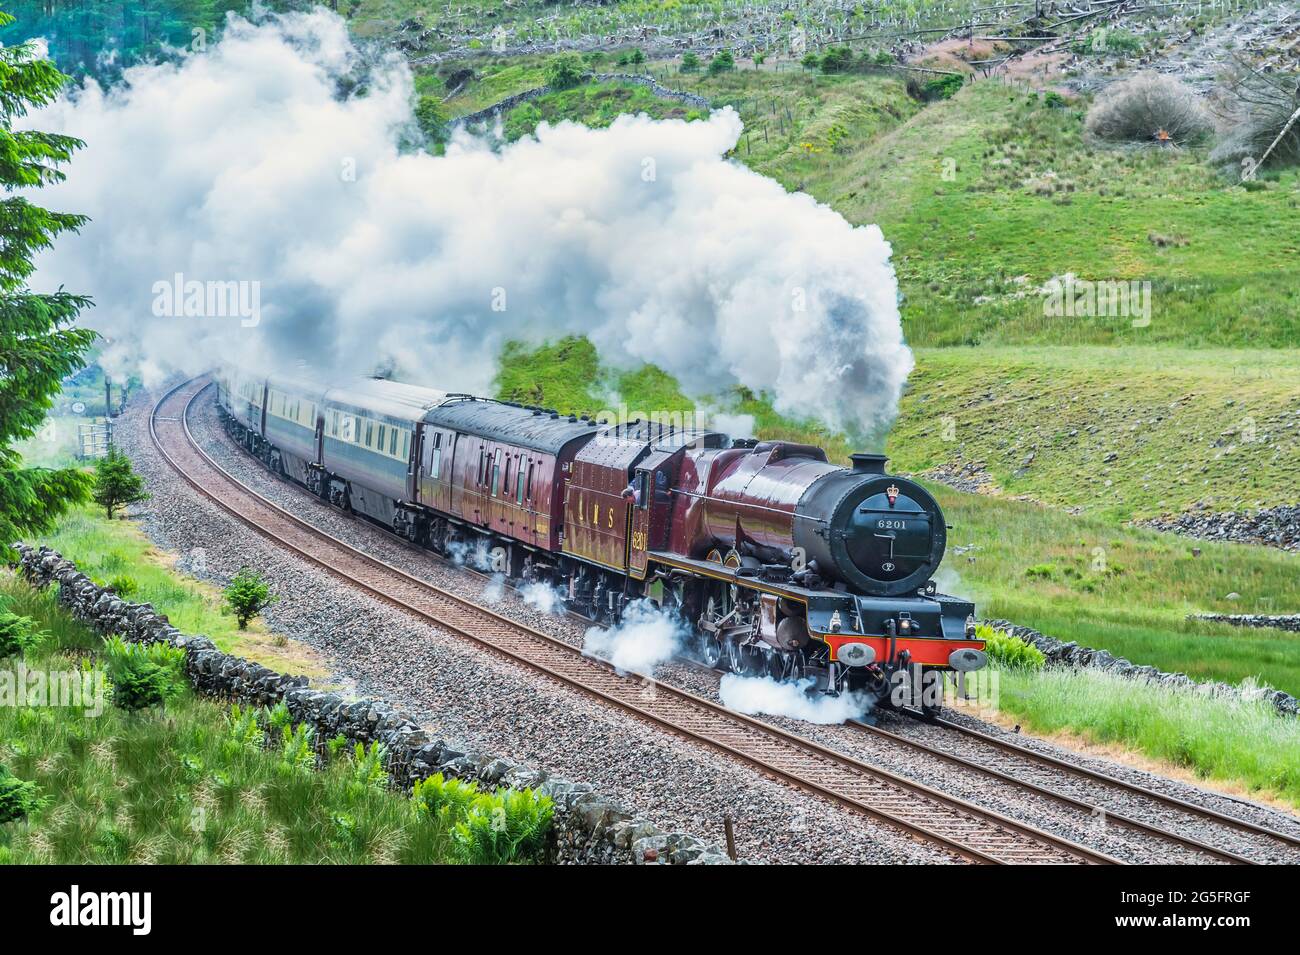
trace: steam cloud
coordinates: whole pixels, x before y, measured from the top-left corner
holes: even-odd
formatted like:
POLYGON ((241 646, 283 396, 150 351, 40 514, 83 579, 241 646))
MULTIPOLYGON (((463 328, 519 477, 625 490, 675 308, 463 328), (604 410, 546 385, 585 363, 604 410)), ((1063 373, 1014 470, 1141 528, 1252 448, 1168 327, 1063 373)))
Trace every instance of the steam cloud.
POLYGON ((656 666, 669 660, 685 645, 688 633, 679 619, 662 611, 651 600, 639 600, 631 603, 625 608, 621 622, 613 628, 591 627, 584 634, 583 652, 608 660, 617 670, 650 676, 656 666))
POLYGON ((837 724, 860 717, 872 707, 867 697, 861 694, 845 693, 838 696, 810 695, 811 679, 794 682, 778 682, 768 678, 742 677, 729 673, 722 677, 719 687, 719 698, 724 706, 745 714, 764 714, 787 717, 817 724, 837 724))
POLYGON ((231 16, 220 42, 177 63, 138 66, 111 90, 90 84, 28 118, 30 127, 74 135, 88 143, 67 168, 68 180, 40 192, 41 204, 92 216, 81 237, 67 236, 39 260, 34 286, 89 293, 98 305, 84 320, 112 339, 105 360, 115 372, 139 371, 151 383, 174 371, 199 372, 221 358, 284 368, 298 360, 338 373, 366 373, 387 362, 405 379, 446 389, 487 392, 502 342, 586 332, 606 359, 624 365, 654 361, 702 396, 736 383, 774 394, 778 410, 862 435, 888 423, 913 362, 901 332, 890 249, 876 226, 853 227, 831 209, 724 158, 743 128, 731 109, 694 123, 625 116, 603 131, 565 123, 501 148, 462 134, 440 158, 411 149, 413 84, 407 65, 393 58, 370 70, 364 95, 340 95, 340 85, 360 58, 339 16, 321 9, 251 22, 231 16), (260 321, 243 328, 238 318, 154 315, 155 285, 179 274, 187 280, 260 283, 260 321))

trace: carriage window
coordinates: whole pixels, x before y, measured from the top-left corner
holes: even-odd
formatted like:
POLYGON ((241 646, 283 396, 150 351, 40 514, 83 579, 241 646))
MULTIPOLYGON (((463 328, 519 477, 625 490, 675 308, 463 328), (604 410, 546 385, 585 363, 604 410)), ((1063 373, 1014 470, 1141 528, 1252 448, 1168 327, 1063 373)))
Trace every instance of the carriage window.
POLYGON ((480 450, 480 456, 478 470, 477 484, 482 487, 485 477, 485 460, 486 458, 485 449, 481 447, 480 450))
POLYGON ((511 485, 511 474, 512 458, 508 455, 505 460, 503 483, 504 492, 505 496, 509 496, 511 485))
POLYGON ((516 499, 517 503, 522 504, 525 496, 525 474, 522 464, 518 470, 516 482, 516 499))
POLYGON ((365 437, 364 442, 367 447, 373 447, 374 427, 373 422, 367 421, 365 428, 365 437))
POLYGON ((440 475, 440 468, 441 448, 435 447, 432 452, 430 468, 430 473, 431 477, 437 479, 440 475))
POLYGON ((533 498, 533 477, 535 462, 530 461, 527 473, 527 480, 526 495, 530 502, 533 498))
POLYGON ((497 497, 500 485, 501 456, 501 452, 498 448, 494 455, 492 471, 491 495, 497 497))
POLYGON ((387 433, 387 427, 380 423, 378 430, 376 450, 378 450, 382 453, 386 443, 387 433))
POLYGON ((409 444, 411 433, 407 431, 402 431, 402 447, 401 456, 405 459, 409 458, 409 444))

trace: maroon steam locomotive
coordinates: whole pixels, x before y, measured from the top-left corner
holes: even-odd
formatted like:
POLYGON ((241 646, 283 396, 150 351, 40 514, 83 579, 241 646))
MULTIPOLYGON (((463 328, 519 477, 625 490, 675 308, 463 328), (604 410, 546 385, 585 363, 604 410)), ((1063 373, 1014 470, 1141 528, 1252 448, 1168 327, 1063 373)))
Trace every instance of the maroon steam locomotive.
POLYGON ((489 568, 521 581, 544 581, 562 589, 567 607, 600 622, 616 624, 630 601, 648 598, 694 626, 698 655, 711 666, 778 679, 813 678, 824 692, 866 691, 885 701, 903 673, 980 669, 987 660, 975 635, 972 603, 937 592, 933 578, 945 551, 946 527, 939 505, 921 485, 886 474, 882 455, 854 454, 850 469, 832 465, 821 448, 782 441, 734 440, 716 431, 644 421, 610 424, 548 410, 369 378, 331 385, 289 376, 252 377, 227 369, 218 375, 219 404, 232 435, 269 467, 344 509, 366 516, 412 542, 443 554, 477 553, 489 568))

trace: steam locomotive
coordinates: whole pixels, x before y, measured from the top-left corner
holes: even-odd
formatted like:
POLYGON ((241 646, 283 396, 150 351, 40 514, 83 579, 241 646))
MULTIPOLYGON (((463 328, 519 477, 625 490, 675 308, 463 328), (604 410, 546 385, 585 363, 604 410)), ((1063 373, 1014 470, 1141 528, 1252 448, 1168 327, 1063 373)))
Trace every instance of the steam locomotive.
POLYGON ((937 592, 933 578, 945 551, 946 527, 939 505, 922 486, 887 474, 883 455, 853 454, 850 469, 833 465, 818 447, 782 441, 733 440, 718 431, 645 421, 612 424, 538 408, 372 378, 329 384, 286 375, 256 377, 225 368, 217 374, 220 411, 232 436, 270 468, 343 509, 365 516, 411 542, 445 555, 474 552, 488 568, 521 582, 542 581, 561 589, 568 608, 603 624, 616 624, 631 601, 647 598, 693 626, 698 656, 708 665, 744 675, 811 681, 823 693, 866 692, 888 705, 892 688, 928 671, 972 671, 986 665, 982 642, 976 638, 972 603, 937 592))

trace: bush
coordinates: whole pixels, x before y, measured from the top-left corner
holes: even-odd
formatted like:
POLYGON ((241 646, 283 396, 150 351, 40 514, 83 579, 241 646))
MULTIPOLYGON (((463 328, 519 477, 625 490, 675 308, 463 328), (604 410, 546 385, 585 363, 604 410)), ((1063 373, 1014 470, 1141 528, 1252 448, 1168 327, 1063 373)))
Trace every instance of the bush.
POLYGON ((6 767, 0 765, 0 825, 24 818, 39 808, 42 802, 37 785, 32 782, 21 780, 11 774, 6 767))
POLYGON ((964 75, 948 74, 927 81, 921 86, 922 98, 928 101, 933 101, 947 99, 958 93, 965 83, 964 75))
POLYGON ((562 90, 577 87, 585 81, 586 73, 582 59, 578 54, 567 53, 551 57, 546 64, 545 75, 547 85, 556 90, 562 90))
POLYGON ((183 667, 185 654, 182 649, 159 643, 146 645, 125 642, 118 636, 105 641, 103 653, 112 690, 112 702, 120 708, 129 711, 164 705, 179 694, 184 686, 183 667))
POLYGON ((707 73, 711 76, 715 76, 725 72, 729 72, 735 70, 735 62, 733 54, 729 50, 723 49, 718 52, 710 61, 707 73))
POLYGON ((981 625, 976 628, 976 637, 985 641, 985 651, 993 664, 1002 669, 1037 670, 1045 666, 1046 658, 1042 652, 1032 645, 1021 639, 1002 631, 997 631, 986 625, 981 625))
POLYGON ((680 72, 686 74, 697 73, 700 67, 700 61, 698 55, 689 51, 683 54, 681 61, 680 72))
POLYGON ((267 606, 277 601, 278 597, 271 594, 269 586, 259 573, 247 567, 242 567, 224 591, 226 606, 236 618, 239 630, 246 629, 247 623, 267 606))
POLYGON ((1085 125, 1089 135, 1101 141, 1162 145, 1167 144, 1189 144, 1201 141, 1209 134, 1211 127, 1208 115, 1193 93, 1177 80, 1160 74, 1144 73, 1113 85, 1100 95, 1087 114, 1085 125))
POLYGON ((7 611, 0 611, 0 659, 22 654, 36 645, 43 635, 37 628, 31 618, 20 616, 7 611))
POLYGON ((432 142, 436 143, 445 141, 448 118, 446 111, 439 99, 433 96, 422 96, 417 103, 414 113, 417 124, 426 137, 432 142))
POLYGON ((852 50, 848 47, 832 47, 822 55, 819 66, 822 72, 829 74, 849 72, 853 68, 854 58, 852 50))
POLYGON ((476 784, 438 775, 415 783, 412 795, 417 811, 451 832, 456 853, 460 861, 470 864, 507 864, 535 857, 541 853, 553 816, 553 803, 551 799, 532 790, 514 790, 502 788, 491 794, 480 793, 476 784))
POLYGON ((95 502, 105 508, 107 517, 112 519, 117 508, 145 500, 150 496, 145 492, 143 481, 133 470, 130 461, 118 447, 110 445, 107 455, 96 462, 92 497, 95 502))
POLYGON ((1224 78, 1224 86, 1216 95, 1215 108, 1226 136, 1211 154, 1211 161, 1240 168, 1245 179, 1256 167, 1273 168, 1300 163, 1300 74, 1280 75, 1259 74, 1248 70, 1240 70, 1224 78))

